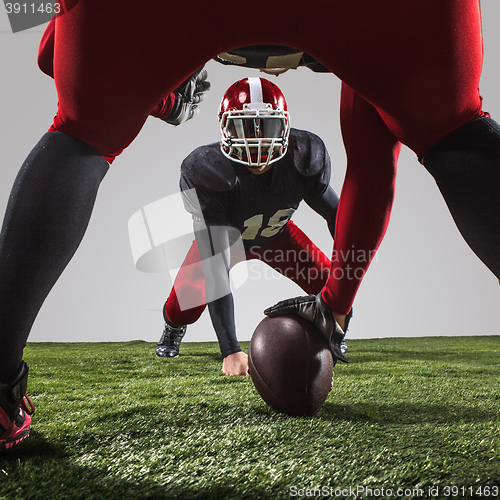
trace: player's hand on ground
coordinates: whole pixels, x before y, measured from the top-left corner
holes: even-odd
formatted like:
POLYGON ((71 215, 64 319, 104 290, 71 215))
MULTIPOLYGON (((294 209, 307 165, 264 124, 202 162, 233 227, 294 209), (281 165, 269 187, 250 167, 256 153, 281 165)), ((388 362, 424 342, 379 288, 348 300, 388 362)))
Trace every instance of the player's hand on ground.
POLYGON ((248 376, 248 355, 243 352, 240 352, 229 355, 223 359, 223 363, 222 370, 225 375, 234 376, 248 376))
POLYGON ((328 341, 330 350, 334 358, 347 363, 348 361, 341 351, 341 343, 345 335, 342 329, 336 321, 332 313, 327 307, 323 300, 320 292, 318 295, 303 296, 281 301, 265 310, 263 313, 270 317, 291 314, 297 314, 312 323, 328 341))
POLYGON ((211 85, 207 80, 208 74, 206 70, 202 67, 192 75, 174 90, 175 100, 172 112, 165 120, 169 124, 178 125, 189 120, 198 114, 199 110, 198 106, 205 98, 205 93, 209 90, 211 85))

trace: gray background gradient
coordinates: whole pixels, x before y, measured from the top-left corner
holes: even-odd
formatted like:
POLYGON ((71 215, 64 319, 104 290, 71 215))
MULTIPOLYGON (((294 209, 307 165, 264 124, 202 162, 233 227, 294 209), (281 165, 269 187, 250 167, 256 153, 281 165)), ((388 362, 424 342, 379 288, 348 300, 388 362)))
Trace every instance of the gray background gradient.
MULTIPOLYGON (((212 87, 198 117, 176 128, 150 117, 137 139, 114 163, 102 184, 89 228, 81 246, 46 301, 34 325, 29 341, 125 341, 139 339, 155 342, 160 337, 163 325, 161 308, 172 284, 167 274, 143 274, 135 269, 128 239, 128 219, 139 209, 178 190, 179 167, 182 160, 194 147, 219 140, 217 108, 225 88, 242 77, 260 75, 257 71, 226 67, 212 61, 207 66, 212 87)), ((403 147, 399 164, 396 196, 391 223, 376 259, 367 274, 355 301, 353 321, 348 336, 354 338, 459 335, 498 335, 500 288, 497 280, 475 256, 460 236, 434 182, 409 149, 403 147)), ((56 111, 57 99, 53 81, 39 70, 36 64, 37 47, 43 26, 12 35, 5 10, 0 7, 1 127, 0 213, 4 213, 13 181, 25 157, 50 125, 56 111)), ((313 73, 305 68, 276 77, 266 76, 282 88, 288 102, 292 126, 312 131, 324 139, 332 159, 332 186, 340 194, 345 168, 345 156, 339 130, 339 81, 334 75, 313 73)), ((296 285, 267 271, 268 278, 251 279, 235 292, 237 332, 240 340, 249 340, 254 328, 263 317, 263 309, 279 300, 302 293, 296 285)), ((496 119, 500 119, 500 103, 498 59, 500 5, 497 0, 484 0, 482 4, 485 54, 481 88, 485 109, 496 119)), ((325 223, 306 206, 301 206, 293 220, 329 255, 332 245, 325 223)), ((186 341, 216 340, 206 311, 197 323, 189 327, 186 341)))

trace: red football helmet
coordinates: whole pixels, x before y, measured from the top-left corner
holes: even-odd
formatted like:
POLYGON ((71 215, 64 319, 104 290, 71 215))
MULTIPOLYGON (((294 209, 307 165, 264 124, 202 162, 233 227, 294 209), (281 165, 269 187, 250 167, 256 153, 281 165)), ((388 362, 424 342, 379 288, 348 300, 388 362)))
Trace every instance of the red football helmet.
POLYGON ((279 88, 268 80, 263 78, 245 78, 235 83, 226 91, 221 102, 218 115, 221 129, 221 149, 224 155, 232 160, 243 164, 252 169, 256 169, 265 166, 278 160, 286 153, 290 128, 289 119, 285 97, 279 88))

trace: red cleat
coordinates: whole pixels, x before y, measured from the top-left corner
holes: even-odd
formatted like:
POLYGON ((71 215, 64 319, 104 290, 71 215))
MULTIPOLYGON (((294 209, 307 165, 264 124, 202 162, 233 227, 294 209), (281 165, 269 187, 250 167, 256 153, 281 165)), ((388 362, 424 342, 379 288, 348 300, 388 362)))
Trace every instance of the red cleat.
POLYGON ((17 444, 29 436, 31 417, 35 410, 34 406, 30 399, 26 393, 28 373, 28 365, 23 361, 20 371, 11 383, 6 384, 0 383, 0 452, 10 448, 17 444))

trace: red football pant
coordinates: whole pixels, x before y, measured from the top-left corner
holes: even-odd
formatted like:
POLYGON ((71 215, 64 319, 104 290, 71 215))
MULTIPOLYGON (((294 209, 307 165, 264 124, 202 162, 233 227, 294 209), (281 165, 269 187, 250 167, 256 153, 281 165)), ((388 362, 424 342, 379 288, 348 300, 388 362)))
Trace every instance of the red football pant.
POLYGON ((330 0, 327 10, 323 0, 312 0, 305 5, 298 0, 293 0, 277 12, 272 25, 257 20, 269 11, 269 3, 263 0, 255 0, 250 10, 248 4, 220 0, 215 8, 207 8, 206 3, 194 1, 177 9, 177 4, 162 0, 151 0, 144 7, 130 0, 80 0, 74 8, 56 20, 54 72, 60 107, 53 127, 88 143, 105 156, 115 155, 132 141, 143 125, 151 109, 188 76, 213 57, 232 48, 263 43, 285 45, 303 50, 317 59, 375 107, 396 137, 420 155, 450 132, 479 115, 481 105, 478 90, 482 61, 482 44, 479 0, 424 0, 403 3, 399 0, 365 1, 330 0), (241 29, 241 21, 255 15, 251 29, 241 29), (195 14, 189 17, 189 23, 183 22, 186 9, 195 14))

